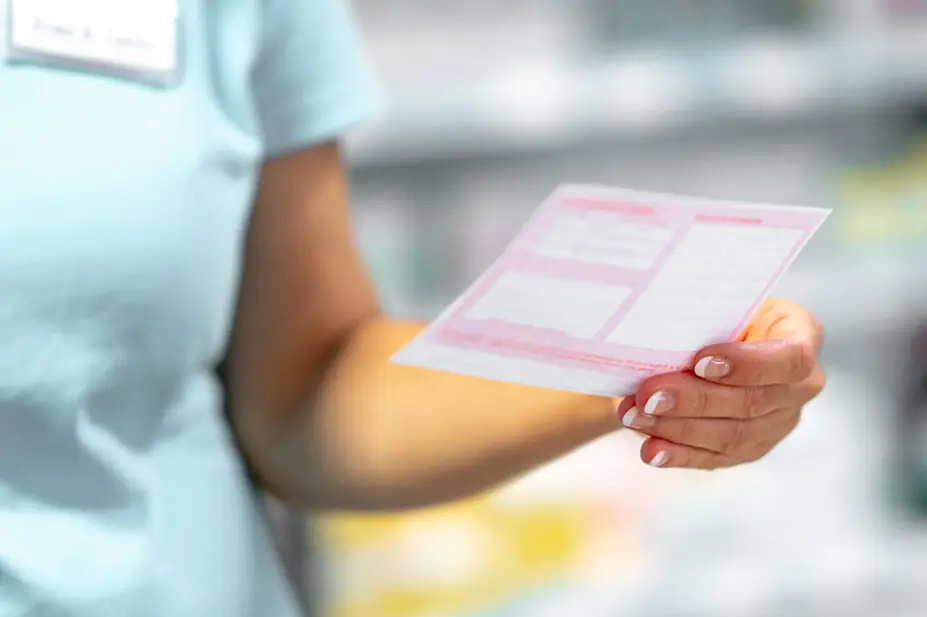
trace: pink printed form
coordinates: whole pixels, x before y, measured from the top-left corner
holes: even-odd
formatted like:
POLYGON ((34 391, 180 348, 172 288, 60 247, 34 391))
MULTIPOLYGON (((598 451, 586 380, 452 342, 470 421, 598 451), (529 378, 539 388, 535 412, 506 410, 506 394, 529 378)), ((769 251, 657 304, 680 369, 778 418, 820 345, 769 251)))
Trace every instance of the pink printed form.
POLYGON ((396 363, 527 385, 606 396, 630 394, 649 375, 689 367, 693 353, 710 344, 735 339, 792 261, 831 212, 825 209, 749 205, 597 187, 573 186, 559 188, 540 208, 499 259, 414 341, 392 358, 396 363))

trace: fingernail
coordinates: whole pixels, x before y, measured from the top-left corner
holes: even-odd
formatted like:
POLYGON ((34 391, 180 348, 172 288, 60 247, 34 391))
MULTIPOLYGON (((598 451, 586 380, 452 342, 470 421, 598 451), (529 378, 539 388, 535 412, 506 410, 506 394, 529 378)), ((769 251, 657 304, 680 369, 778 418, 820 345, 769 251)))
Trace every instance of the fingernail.
POLYGON ((665 466, 668 458, 666 452, 660 450, 653 458, 650 462, 648 466, 659 468, 665 466))
POLYGON ((628 410, 622 419, 622 423, 625 427, 632 428, 634 427, 634 422, 638 415, 638 412, 636 406, 628 410))
POLYGON ((671 393, 664 391, 658 391, 651 396, 645 404, 644 413, 650 416, 665 414, 672 410, 675 405, 675 398, 671 393))
POLYGON ((636 406, 633 407, 627 412, 622 420, 622 423, 625 427, 638 430, 652 427, 654 423, 652 419, 644 415, 640 414, 636 406))
POLYGON ((694 368, 695 374, 701 378, 706 379, 716 379, 725 377, 730 373, 731 369, 730 364, 722 358, 718 358, 709 356, 698 361, 694 368))

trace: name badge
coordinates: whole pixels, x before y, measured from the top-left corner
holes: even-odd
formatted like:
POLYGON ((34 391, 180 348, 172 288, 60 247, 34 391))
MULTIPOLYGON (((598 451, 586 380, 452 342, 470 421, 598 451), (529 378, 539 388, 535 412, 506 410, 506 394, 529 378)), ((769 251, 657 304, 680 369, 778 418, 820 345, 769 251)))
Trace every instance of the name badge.
POLYGON ((178 0, 10 0, 9 29, 9 55, 12 60, 34 61, 70 68, 91 70, 166 85, 174 83, 178 76, 179 45, 178 36, 180 18, 178 0))

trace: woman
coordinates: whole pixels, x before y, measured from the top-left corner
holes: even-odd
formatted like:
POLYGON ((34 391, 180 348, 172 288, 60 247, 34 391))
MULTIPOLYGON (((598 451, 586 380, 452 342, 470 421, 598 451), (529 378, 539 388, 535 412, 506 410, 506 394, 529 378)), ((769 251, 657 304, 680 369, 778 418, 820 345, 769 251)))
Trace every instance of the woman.
POLYGON ((418 325, 383 318, 350 236, 347 183, 336 140, 345 129, 374 110, 376 100, 341 0, 138 0, 0 0, 5 54, 0 72, 0 437, 0 614, 5 616, 156 617, 290 617, 297 611, 278 564, 248 477, 289 504, 312 509, 383 510, 424 506, 484 490, 626 424, 651 437, 642 448, 643 461, 667 467, 717 468, 757 460, 792 430, 802 407, 824 384, 816 359, 821 331, 810 314, 788 301, 769 301, 741 343, 716 346, 701 353, 700 373, 657 376, 617 408, 612 400, 493 383, 389 365, 387 358, 420 330, 418 325), (226 422, 216 366, 226 367, 231 425, 226 422))

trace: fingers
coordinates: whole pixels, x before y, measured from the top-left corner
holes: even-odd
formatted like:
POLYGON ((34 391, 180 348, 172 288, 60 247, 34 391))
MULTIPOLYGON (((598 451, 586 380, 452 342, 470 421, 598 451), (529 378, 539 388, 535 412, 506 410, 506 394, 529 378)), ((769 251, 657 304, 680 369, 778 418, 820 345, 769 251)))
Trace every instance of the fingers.
POLYGON ((821 324, 809 312, 799 305, 785 300, 771 300, 766 303, 745 332, 744 341, 712 345, 701 351, 694 359, 694 372, 703 379, 734 386, 757 386, 787 383, 796 383, 809 379, 817 364, 817 355, 822 343, 823 335, 821 324))
POLYGON ((792 301, 778 298, 773 298, 767 300, 751 321, 741 340, 745 341, 782 340, 801 341, 808 339, 809 344, 816 350, 820 349, 823 343, 823 329, 821 323, 804 307, 792 301))
POLYGON ((680 468, 710 470, 731 467, 759 460, 768 454, 779 441, 796 427, 801 416, 799 412, 782 412, 788 419, 777 428, 778 436, 768 440, 751 443, 744 442, 741 446, 729 451, 721 452, 673 442, 657 437, 650 437, 642 444, 640 455, 643 462, 653 467, 668 468, 680 468))
POLYGON ((727 467, 725 455, 677 445, 656 439, 648 439, 642 444, 640 456, 642 461, 651 467, 664 468, 682 468, 712 470, 727 467))
POLYGON ((640 413, 656 417, 752 419, 759 418, 775 410, 802 404, 812 399, 817 393, 817 383, 810 380, 794 385, 778 384, 762 387, 735 387, 705 381, 690 373, 671 373, 654 377, 643 383, 634 399, 640 413))
POLYGON ((765 455, 797 426, 802 407, 822 391, 825 379, 817 357, 823 339, 821 324, 802 307, 789 301, 772 299, 766 302, 737 342, 709 346, 695 356, 692 371, 655 376, 642 384, 636 395, 622 402, 619 413, 623 424, 648 438, 641 451, 643 461, 654 466, 712 469, 751 462, 765 455))
POLYGON ((711 346, 700 352, 695 358, 694 373, 699 377, 706 380, 733 386, 760 386, 778 384, 798 383, 810 377, 817 363, 817 351, 809 341, 770 340, 764 341, 720 344, 711 346))
POLYGON ((681 418, 646 416, 633 407, 622 414, 622 424, 639 433, 681 446, 686 446, 733 457, 758 449, 760 444, 777 441, 786 436, 795 425, 795 418, 798 414, 797 409, 786 411, 776 411, 752 420, 681 418))

